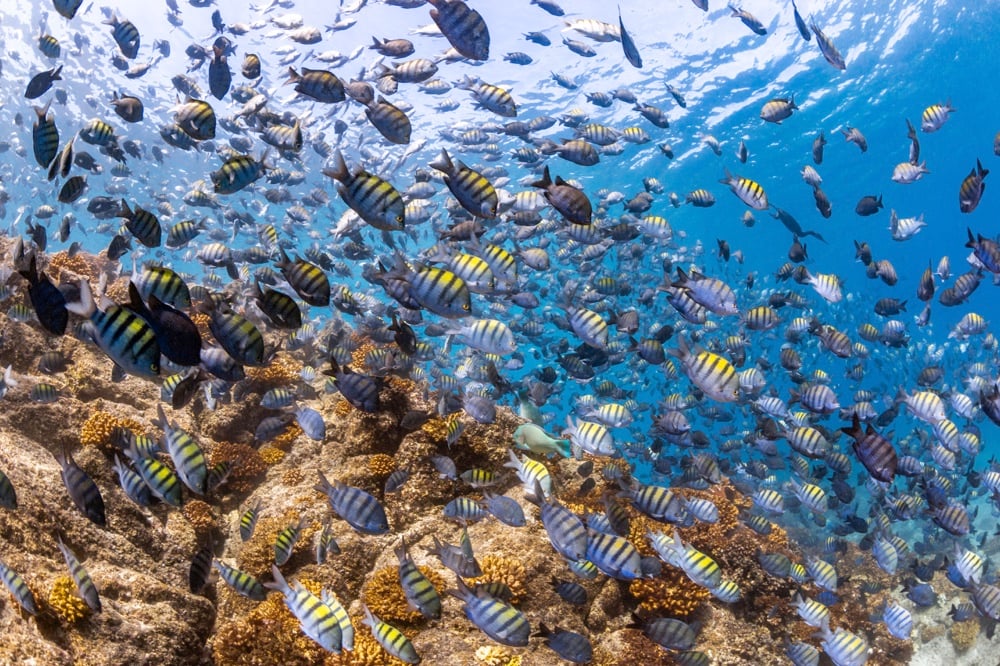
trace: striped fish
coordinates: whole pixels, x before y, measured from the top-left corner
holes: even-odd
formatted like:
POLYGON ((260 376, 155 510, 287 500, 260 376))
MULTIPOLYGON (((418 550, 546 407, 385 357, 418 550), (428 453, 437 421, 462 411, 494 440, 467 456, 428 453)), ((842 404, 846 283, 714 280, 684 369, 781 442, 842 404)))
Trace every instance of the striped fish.
POLYGON ((424 309, 446 318, 459 318, 471 314, 471 296, 468 287, 462 279, 449 270, 434 267, 418 266, 409 276, 409 295, 424 309))
POLYGON ((550 473, 543 463, 534 460, 526 456, 520 460, 513 450, 508 450, 510 461, 503 466, 515 470, 529 498, 534 497, 537 502, 552 496, 552 479, 550 473))
POLYGON ((8 476, 0 469, 0 508, 10 509, 13 510, 17 508, 17 496, 13 485, 8 476))
POLYGON ((457 590, 449 590, 449 593, 465 602, 464 611, 469 620, 490 638, 504 645, 514 647, 522 647, 528 644, 530 633, 530 626, 523 613, 512 606, 482 593, 473 593, 459 578, 457 590))
POLYGON ((387 141, 396 144, 404 145, 409 143, 412 129, 410 120, 404 112, 380 95, 376 103, 369 104, 364 112, 368 120, 387 141))
POLYGON ((407 550, 404 538, 394 551, 399 561, 399 579, 408 603, 411 608, 421 613, 425 618, 432 619, 439 618, 441 613, 441 600, 438 592, 428 578, 419 569, 414 563, 407 550))
POLYGON ((274 545, 275 561, 276 565, 281 566, 285 564, 290 558, 303 528, 307 522, 303 516, 296 525, 292 525, 285 528, 278 532, 274 545))
POLYGON ((134 210, 129 207, 126 201, 122 199, 120 205, 120 211, 119 215, 125 219, 125 225, 129 232, 144 246, 152 248, 159 247, 161 243, 162 231, 158 218, 152 213, 138 206, 134 210))
POLYGON ((128 20, 120 20, 114 12, 111 18, 101 22, 112 27, 112 35, 121 50, 122 53, 126 58, 133 59, 137 56, 140 44, 140 35, 138 30, 134 24, 128 20))
POLYGON ((835 631, 831 631, 827 620, 823 625, 821 629, 823 639, 821 643, 825 653, 836 666, 861 666, 866 662, 870 651, 867 642, 859 636, 843 628, 838 627, 835 631))
POLYGON ((508 326, 499 320, 491 319, 478 319, 467 325, 449 330, 448 334, 454 336, 465 345, 484 353, 503 355, 514 353, 517 347, 513 333, 508 326))
POLYGON ((211 307, 209 327, 213 335, 222 347, 233 359, 242 364, 258 367, 265 365, 265 346, 262 334, 254 324, 241 315, 233 311, 226 305, 216 305, 211 307))
POLYGON ((486 22, 476 10, 470 9, 463 0, 427 0, 435 8, 430 11, 431 17, 453 48, 466 58, 477 61, 484 61, 489 59, 490 36, 486 22))
POLYGON ((225 582, 239 594, 255 601, 265 601, 267 594, 265 588, 255 577, 245 572, 234 567, 230 567, 218 560, 213 560, 213 565, 220 573, 220 575, 225 582))
POLYGON ((696 346, 693 351, 689 348, 683 335, 678 337, 679 349, 669 349, 668 353, 680 360, 689 379, 693 383, 709 397, 720 402, 733 402, 739 399, 739 377, 731 363, 724 358, 718 355, 696 346))
POLYGON ((465 210, 475 216, 490 219, 495 218, 497 214, 498 198, 495 188, 482 174, 469 168, 460 159, 456 164, 452 161, 446 149, 442 149, 441 154, 438 158, 430 163, 431 167, 445 174, 444 180, 449 189, 465 210))
POLYGON ((342 649, 350 651, 354 649, 354 628, 348 611, 332 592, 324 588, 321 592, 320 598, 332 611, 337 622, 341 630, 341 643, 342 649))
POLYGON ((553 547, 558 553, 571 562, 581 560, 586 556, 588 544, 588 536, 587 531, 583 523, 577 515, 554 500, 549 500, 541 503, 541 519, 553 547))
POLYGON ((261 285, 260 281, 255 281, 253 294, 257 305, 276 327, 284 329, 295 330, 302 326, 302 316, 301 311, 295 300, 282 292, 261 285))
POLYGON ((257 521, 259 517, 261 508, 261 503, 258 498, 252 506, 248 508, 241 514, 239 522, 239 530, 242 542, 247 542, 253 535, 257 521))
POLYGON ((301 629, 305 635, 312 639, 326 650, 335 654, 340 654, 342 646, 342 633, 339 622, 330 607, 296 581, 289 585, 276 565, 272 565, 272 574, 275 582, 266 583, 264 587, 282 592, 286 606, 299 621, 301 629))
POLYGON ((279 247, 280 259, 276 265, 288 283, 305 302, 313 306, 324 307, 329 305, 330 297, 330 285, 329 280, 323 270, 318 266, 297 257, 291 261, 283 249, 279 247))
POLYGON ((633 580, 643 577, 641 562, 641 557, 637 549, 625 538, 619 536, 590 531, 587 542, 586 559, 590 560, 601 572, 610 577, 619 580, 633 580))
POLYGON ((0 561, 0 581, 2 581, 7 589, 24 611, 34 616, 39 612, 33 595, 30 589, 24 580, 19 574, 8 567, 4 562, 0 561))
POLYGON ((182 494, 181 481, 170 468, 155 458, 149 458, 141 456, 134 443, 126 452, 135 466, 139 476, 154 495, 171 506, 180 507, 182 502, 182 494))
POLYGON ((323 174, 338 181, 338 191, 346 204, 350 207, 366 222, 379 230, 392 231, 403 229, 405 220, 405 205, 399 192, 389 183, 381 178, 362 169, 351 174, 340 151, 334 155, 334 166, 323 170, 323 174))
POLYGON ((79 175, 74 175, 65 182, 57 195, 57 200, 62 203, 74 203, 78 198, 84 194, 88 187, 86 177, 79 175))
POLYGON ((150 488, 146 485, 141 476, 123 464, 116 454, 114 458, 113 469, 119 477, 119 483, 126 494, 132 501, 141 506, 148 506, 152 504, 153 498, 150 488))
POLYGON ((89 574, 73 553, 65 544, 59 536, 57 544, 66 562, 68 568, 80 595, 92 611, 100 613, 102 609, 98 591, 89 574))
POLYGON ((362 605, 365 615, 364 623, 371 628, 372 635, 379 644, 392 656, 408 664, 419 664, 421 659, 412 643, 403 633, 393 626, 382 621, 369 610, 367 606, 362 605))
POLYGON ((216 133, 216 115, 213 108, 205 101, 188 97, 185 102, 176 106, 172 109, 175 114, 175 124, 187 136, 197 141, 213 139, 216 133))
POLYGON ((500 116, 513 118, 517 116, 517 109, 514 99, 507 90, 498 86, 480 81, 477 77, 465 76, 461 82, 456 83, 456 87, 471 92, 480 106, 500 116))
POLYGON ((725 173, 725 178, 718 182, 729 186, 732 192, 742 201, 748 206, 756 210, 766 210, 769 206, 766 194, 761 186, 756 182, 748 178, 739 176, 733 176, 726 168, 725 173))
POLYGON ((163 266, 147 265, 137 272, 133 269, 132 281, 135 285, 144 301, 149 301, 151 296, 155 296, 159 300, 176 308, 189 308, 191 304, 190 291, 183 279, 171 268, 163 266))
POLYGON ((600 314, 586 308, 578 307, 570 307, 567 311, 569 324, 576 335, 587 344, 598 349, 606 349, 608 345, 609 331, 607 323, 600 314))
POLYGON ((158 405, 158 419, 154 420, 155 425, 164 431, 164 448, 174 464, 177 475, 188 488, 199 494, 204 494, 207 475, 207 464, 205 455, 201 447, 193 436, 169 422, 163 410, 162 405, 158 405))
POLYGON ((107 123, 100 119, 94 118, 89 121, 79 132, 79 136, 85 142, 92 145, 102 146, 107 146, 112 143, 115 139, 114 129, 107 123))
POLYGON ((345 485, 336 480, 331 484, 320 471, 320 481, 316 489, 326 494, 334 512, 347 522, 356 530, 362 533, 375 535, 387 533, 389 529, 388 522, 384 509, 378 500, 365 491, 355 487, 345 485))
POLYGON ((40 167, 47 168, 55 157, 58 151, 59 133, 54 121, 54 115, 49 111, 51 100, 43 107, 33 107, 37 117, 32 130, 32 144, 35 158, 40 167))
POLYGON ((295 83, 295 91, 320 103, 335 103, 344 101, 346 97, 343 83, 336 75, 329 71, 303 68, 301 75, 289 66, 289 76, 285 83, 295 83))
POLYGON ((232 194, 241 190, 255 182, 271 168, 266 162, 267 150, 258 159, 248 155, 236 155, 227 159, 219 169, 210 173, 214 188, 214 192, 218 194, 232 194))
POLYGON ((672 539, 662 533, 653 533, 649 535, 652 546, 662 560, 666 563, 682 569, 691 581, 700 586, 710 589, 718 588, 722 581, 722 572, 717 563, 710 557, 690 545, 683 542, 675 528, 672 539))
POLYGON ((939 130, 949 118, 951 112, 956 111, 948 101, 944 104, 933 104, 929 106, 923 111, 921 121, 921 130, 926 133, 930 133, 939 130))

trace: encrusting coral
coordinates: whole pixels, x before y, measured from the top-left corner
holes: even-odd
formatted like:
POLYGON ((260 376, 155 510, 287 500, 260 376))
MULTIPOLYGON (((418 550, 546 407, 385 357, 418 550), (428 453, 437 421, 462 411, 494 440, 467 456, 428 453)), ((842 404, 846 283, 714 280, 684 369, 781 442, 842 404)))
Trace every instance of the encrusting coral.
POLYGON ((396 468, 395 460, 392 456, 385 454, 374 454, 368 458, 368 471, 372 476, 381 478, 389 476, 396 468))
POLYGON ((210 531, 216 526, 216 522, 212 507, 204 501, 193 499, 187 501, 183 506, 182 513, 198 534, 204 534, 210 531))
POLYGON ((952 642, 958 652, 963 652, 969 649, 975 642, 980 630, 980 623, 978 619, 971 619, 961 622, 957 622, 952 625, 949 631, 949 635, 952 642))
POLYGON ((230 461, 233 466, 227 481, 228 488, 233 492, 244 493, 253 490, 255 483, 268 467, 258 451, 249 445, 223 441, 216 443, 209 453, 211 465, 224 461, 230 461))

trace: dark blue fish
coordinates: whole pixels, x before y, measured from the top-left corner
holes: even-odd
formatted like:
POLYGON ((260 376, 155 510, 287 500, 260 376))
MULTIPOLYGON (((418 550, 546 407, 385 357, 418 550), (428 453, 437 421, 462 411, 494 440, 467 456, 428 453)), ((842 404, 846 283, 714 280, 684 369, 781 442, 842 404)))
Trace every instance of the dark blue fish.
POLYGON ((56 458, 62 469, 62 479, 74 503, 83 515, 100 527, 106 527, 105 507, 99 488, 90 476, 74 462, 71 455, 67 453, 57 453, 56 458))
POLYGON ((44 272, 39 272, 36 267, 36 258, 33 253, 29 259, 28 269, 19 271, 29 283, 28 293, 33 307, 40 322, 45 329, 55 335, 64 335, 68 320, 68 312, 66 306, 66 300, 63 294, 49 279, 44 272))

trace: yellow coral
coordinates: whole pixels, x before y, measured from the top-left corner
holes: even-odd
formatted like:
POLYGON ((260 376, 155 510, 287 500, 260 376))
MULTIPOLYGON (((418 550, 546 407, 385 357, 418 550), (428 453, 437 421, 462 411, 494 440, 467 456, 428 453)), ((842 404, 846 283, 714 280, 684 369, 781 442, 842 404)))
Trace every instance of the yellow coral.
POLYGON ((392 456, 385 454, 373 454, 368 459, 368 470, 371 475, 375 477, 388 477, 396 468, 396 463, 392 456))
POLYGON ((664 616, 685 620, 699 608, 710 597, 710 591, 691 582, 681 570, 665 566, 660 576, 653 578, 633 580, 629 586, 629 593, 638 600, 639 610, 653 616, 664 616))
POLYGON ((270 446, 285 452, 290 451, 291 447, 294 442, 303 432, 301 427, 296 422, 291 422, 286 427, 283 432, 270 440, 270 446))
POLYGON ((503 582, 511 591, 512 595, 510 602, 517 605, 526 593, 525 581, 527 577, 525 567, 519 560, 496 555, 487 555, 480 560, 480 566, 484 575, 467 581, 470 587, 483 583, 494 582, 503 582))
POLYGON ((67 276, 63 273, 70 273, 80 277, 94 277, 99 272, 90 254, 78 253, 72 256, 64 251, 51 255, 46 269, 50 277, 61 283, 67 276))
POLYGON ((82 425, 80 433, 80 443, 84 446, 94 446, 104 450, 109 451, 114 448, 111 439, 112 432, 117 427, 127 428, 139 435, 143 430, 143 426, 133 419, 118 417, 108 412, 99 410, 92 413, 82 425))
MULTIPOLYGON (((423 619, 421 612, 410 609, 399 580, 397 566, 387 566, 375 571, 361 589, 361 599, 377 617, 388 623, 416 624, 423 619)), ((446 587, 443 579, 436 571, 420 565, 419 570, 426 576, 440 593, 446 587)))
POLYGON ((185 517, 198 533, 203 534, 207 532, 215 527, 215 518, 212 507, 204 501, 193 499, 187 502, 183 505, 182 512, 185 517))
POLYGON ((121 278, 110 283, 105 290, 105 296, 115 303, 126 303, 130 301, 129 290, 129 280, 126 278, 121 278))
POLYGON ((293 466, 285 471, 282 476, 282 483, 287 486, 297 486, 304 480, 304 476, 301 470, 293 466))
POLYGON ((509 651, 502 647, 490 645, 491 646, 482 646, 475 651, 475 658, 487 666, 520 666, 521 662, 521 655, 512 655, 509 651))
POLYGON ((286 385, 298 379, 303 365, 287 354, 282 353, 277 355, 265 367, 248 367, 246 371, 247 377, 252 381, 272 386, 286 385))
POLYGON ((90 610, 85 601, 77 595, 77 589, 73 579, 66 574, 55 579, 48 598, 48 605, 59 619, 64 623, 70 625, 75 623, 87 616, 90 610))
POLYGON ((286 452, 271 446, 266 446, 258 450, 258 453, 265 464, 271 466, 279 463, 285 458, 286 452))
POLYGON ((210 456, 212 465, 222 461, 230 461, 233 466, 228 479, 227 484, 230 490, 237 493, 243 493, 251 491, 255 486, 255 481, 266 471, 267 466, 257 450, 246 444, 227 442, 218 442, 211 451, 210 456))
POLYGON ((977 638, 981 627, 978 619, 972 619, 961 622, 956 622, 951 626, 949 634, 952 642, 958 652, 963 652, 969 649, 975 642, 977 638))
POLYGON ((334 415, 343 418, 349 415, 353 410, 352 406, 346 399, 340 399, 335 402, 333 409, 334 415))

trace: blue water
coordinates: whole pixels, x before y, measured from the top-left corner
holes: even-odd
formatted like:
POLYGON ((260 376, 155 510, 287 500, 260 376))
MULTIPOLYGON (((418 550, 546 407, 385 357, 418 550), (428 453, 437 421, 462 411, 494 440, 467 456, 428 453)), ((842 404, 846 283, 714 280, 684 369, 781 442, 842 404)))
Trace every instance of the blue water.
MULTIPOLYGON (((998 166, 993 146, 1000 96, 993 81, 1000 17, 991 2, 968 7, 958 2, 801 3, 800 12, 815 19, 847 59, 847 71, 834 70, 794 29, 790 4, 745 3, 769 28, 765 38, 753 34, 720 5, 703 14, 689 2, 627 2, 621 12, 646 61, 641 72, 628 66, 617 43, 596 44, 597 58, 580 59, 558 43, 561 34, 588 41, 576 33, 560 33, 561 21, 520 0, 512 3, 478 3, 493 36, 487 64, 441 63, 439 77, 452 82, 468 74, 511 89, 523 120, 583 108, 594 123, 645 128, 654 140, 584 169, 554 157, 547 162, 555 175, 578 179, 596 205, 601 188, 636 195, 645 177, 657 177, 667 192, 657 196, 650 213, 667 217, 675 231, 674 247, 643 239, 613 247, 600 261, 581 264, 577 248, 558 261, 559 236, 531 238, 524 245, 547 244, 555 265, 541 276, 522 267, 522 287, 536 292, 543 305, 530 313, 496 298, 473 297, 475 313, 521 324, 534 318, 547 324, 544 336, 517 336, 523 366, 500 370, 512 381, 528 380, 539 367, 555 367, 560 340, 575 348, 576 337, 551 323, 564 312, 563 285, 607 274, 630 283, 633 291, 590 306, 604 313, 639 308, 642 335, 678 319, 659 294, 651 307, 638 304, 641 291, 662 283, 662 259, 724 279, 738 291, 742 311, 763 302, 773 289, 794 289, 809 299, 809 311, 782 310, 782 317, 815 316, 858 340, 856 327, 868 321, 882 328, 871 307, 879 297, 907 299, 908 348, 892 349, 870 342, 865 378, 857 383, 844 377, 848 363, 821 350, 811 338, 800 346, 805 372, 824 370, 844 407, 860 387, 877 393, 876 409, 887 409, 900 386, 912 391, 931 350, 945 347, 943 388, 964 390, 965 368, 973 360, 994 364, 996 352, 981 350, 981 335, 962 345, 948 339, 950 328, 969 310, 1000 323, 989 274, 968 303, 951 309, 933 303, 932 325, 919 329, 912 320, 922 307, 914 295, 921 272, 947 254, 955 275, 966 271, 966 228, 993 237, 999 204, 991 183, 978 209, 968 216, 958 212, 958 186, 979 158, 988 170, 998 166), (775 283, 774 271, 784 262, 792 236, 763 210, 750 229, 739 220, 748 208, 719 183, 725 169, 760 182, 769 199, 828 240, 807 239, 810 272, 836 274, 843 280, 844 302, 827 305, 809 287, 775 283), (949 100, 956 110, 940 132, 918 135, 930 173, 910 186, 891 182, 892 167, 908 158, 905 118, 918 126, 924 108, 949 100), (610 91, 621 85, 668 111, 672 127, 659 131, 623 102, 605 110, 587 103, 584 92, 610 91), (811 161, 812 139, 822 130, 829 141, 820 170, 834 216, 824 221, 798 172, 811 161), (854 241, 869 241, 875 258, 890 260, 900 275, 895 287, 868 278, 854 256, 854 241), (927 227, 911 240, 896 243, 888 233, 890 208, 903 217, 924 215, 927 227), (779 126, 761 121, 759 108, 770 98, 791 96, 801 109, 779 126), (718 199, 714 208, 671 207, 666 196, 705 187, 718 199), (860 196, 882 194, 885 209, 866 219, 853 213, 860 196), (869 139, 867 154, 843 140, 840 129, 855 126, 869 139), (716 239, 725 239, 745 260, 724 263, 715 256, 716 239), (525 51, 536 61, 521 68, 500 59, 508 51, 525 51), (521 37, 528 30, 546 30, 554 45, 542 48, 521 37), (565 91, 549 78, 552 70, 577 79, 579 91, 565 91), (663 84, 674 84, 687 98, 687 110, 674 105, 663 84), (733 154, 741 138, 751 151, 748 163, 740 165, 733 154), (709 134, 721 141, 722 156, 715 156, 701 140, 709 134), (655 144, 672 143, 677 158, 665 159, 655 144), (757 279, 752 291, 741 286, 750 273, 757 279)), ((182 5, 180 28, 165 23, 163 6, 111 5, 137 23, 144 42, 137 62, 153 61, 152 41, 167 38, 173 50, 140 79, 128 80, 108 63, 114 45, 98 8, 90 4, 70 23, 37 3, 11 2, 3 30, 5 103, 0 122, 11 128, 18 112, 26 122, 14 130, 3 168, 10 233, 24 233, 23 214, 50 199, 59 213, 48 225, 53 232, 62 213, 74 211, 78 223, 66 244, 50 241, 50 253, 76 241, 95 253, 107 246, 111 233, 98 233, 83 204, 61 205, 30 155, 31 106, 20 96, 29 75, 54 65, 35 48, 38 24, 47 14, 48 30, 61 40, 68 105, 53 104, 63 138, 94 115, 106 119, 124 136, 141 141, 147 150, 163 144, 157 132, 177 100, 169 78, 187 69, 186 45, 211 43, 210 9, 182 5), (112 89, 137 94, 146 102, 146 121, 126 127, 106 105, 112 89)), ((293 67, 328 67, 310 56, 334 49, 351 59, 331 69, 346 80, 372 70, 377 56, 364 48, 372 37, 410 37, 419 56, 432 57, 446 47, 444 39, 407 33, 429 22, 427 7, 409 10, 370 2, 354 15, 358 23, 311 46, 296 45, 265 19, 293 10, 321 29, 335 18, 324 3, 303 3, 263 14, 234 1, 217 4, 226 23, 261 21, 249 34, 235 37, 234 85, 244 83, 238 71, 244 52, 260 52, 270 109, 304 115, 308 143, 321 139, 342 149, 352 167, 362 162, 404 190, 443 146, 470 164, 503 166, 511 177, 505 190, 515 193, 537 176, 508 157, 522 142, 496 134, 505 156, 498 162, 480 162, 476 152, 440 139, 441 130, 498 123, 504 120, 475 107, 466 92, 454 88, 447 96, 461 103, 459 111, 435 112, 439 99, 404 83, 392 101, 408 108, 419 149, 396 168, 405 149, 383 143, 352 101, 326 108, 294 97, 275 49, 286 48, 293 67), (334 118, 350 127, 341 140, 331 131, 334 118)), ((165 224, 208 215, 213 231, 183 251, 135 252, 136 259, 157 259, 189 272, 194 283, 204 274, 193 253, 211 235, 240 248, 258 243, 254 228, 235 235, 217 212, 187 207, 180 198, 222 162, 210 149, 187 153, 169 148, 163 167, 150 158, 130 160, 125 199, 150 207, 157 197, 171 202, 176 214, 161 218, 165 224)), ((593 394, 595 382, 605 378, 629 392, 640 406, 634 426, 614 432, 621 449, 640 453, 656 438, 649 432, 658 402, 670 393, 690 391, 688 380, 667 381, 663 371, 627 357, 586 385, 561 375, 555 395, 542 407, 552 432, 560 431, 578 396, 593 394)), ((322 171, 324 159, 307 146, 298 165, 307 181, 289 188, 297 198, 319 186, 332 196, 331 205, 314 210, 310 227, 287 224, 284 206, 263 202, 265 183, 223 199, 240 211, 251 210, 259 223, 274 223, 291 251, 314 245, 336 258, 344 242, 328 232, 346 210, 322 171)), ((405 255, 412 258, 435 243, 434 230, 446 227, 444 186, 437 182, 435 219, 395 237, 405 255)), ((745 406, 725 407, 734 417, 731 435, 689 409, 689 418, 715 444, 753 429, 753 416, 745 406)), ((747 358, 776 362, 784 324, 773 332, 748 334, 747 358)), ((360 279, 362 263, 347 261, 352 277, 331 276, 334 281, 393 305, 381 290, 360 279)), ((568 18, 617 19, 607 3, 579 1, 568 18)), ((513 250, 514 226, 502 219, 490 225, 485 239, 513 250)), ((736 319, 711 318, 717 328, 704 334, 703 343, 720 343, 739 326, 736 319)), ((994 426, 982 420, 983 448, 977 468, 998 451, 994 426)), ((769 390, 786 399, 792 384, 778 366, 767 373, 769 390)), ((352 318, 315 307, 309 314, 319 339, 332 317, 352 318)), ((105 174, 89 177, 91 197, 112 183, 110 159, 102 158, 105 174)), ((453 375, 462 360, 460 346, 437 360, 442 372, 453 375)), ((390 255, 379 233, 369 229, 361 233, 376 255, 390 255)), ((761 457, 747 445, 732 455, 734 463, 761 457)), ((894 425, 900 439, 915 425, 904 413, 894 425)), ((240 105, 212 100, 220 117, 236 112, 240 105)), ((645 479, 654 479, 642 455, 630 458, 645 479)), ((190 74, 207 91, 207 64, 190 74)), ((557 139, 571 134, 558 125, 540 135, 557 139)), ((843 424, 835 415, 822 422, 831 429, 843 424)), ((609 209, 608 223, 622 212, 618 203, 609 209)), ((667 445, 670 456, 687 453, 667 445)), ((229 135, 220 128, 217 146, 229 135)))

